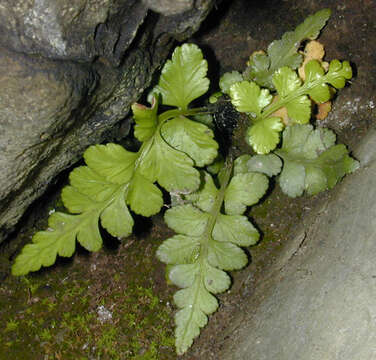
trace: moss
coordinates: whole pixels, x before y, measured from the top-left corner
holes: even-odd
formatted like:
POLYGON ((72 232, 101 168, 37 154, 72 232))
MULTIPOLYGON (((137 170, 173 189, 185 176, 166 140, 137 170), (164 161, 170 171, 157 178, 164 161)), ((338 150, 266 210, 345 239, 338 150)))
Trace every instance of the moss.
POLYGON ((0 333, 0 359, 6 358, 38 360, 42 359, 108 359, 167 360, 176 358, 174 347, 173 326, 173 311, 168 302, 171 298, 172 290, 165 285, 163 267, 155 258, 154 254, 158 245, 165 236, 161 228, 154 226, 148 239, 139 241, 135 238, 129 239, 115 250, 108 250, 90 255, 82 251, 73 261, 59 261, 56 266, 25 277, 18 278, 9 277, 0 285, 0 317, 4 331, 0 333), (100 316, 100 308, 106 316, 100 316))

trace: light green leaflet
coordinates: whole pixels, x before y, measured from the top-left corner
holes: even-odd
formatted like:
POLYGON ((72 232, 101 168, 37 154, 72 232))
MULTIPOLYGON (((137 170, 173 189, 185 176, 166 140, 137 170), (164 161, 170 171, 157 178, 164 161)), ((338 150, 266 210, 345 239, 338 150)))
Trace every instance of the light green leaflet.
POLYGON ((162 103, 168 105, 175 106, 181 109, 186 109, 191 101, 206 93, 209 87, 209 81, 206 77, 207 69, 207 62, 203 58, 203 54, 196 44, 184 44, 176 48, 172 55, 172 59, 167 61, 162 70, 162 74, 158 85, 154 91, 160 94, 162 98, 162 103))
POLYGON ((163 242, 157 251, 157 255, 159 259, 169 265, 169 279, 176 285, 182 288, 174 295, 174 300, 179 310, 175 317, 176 329, 175 333, 177 354, 181 355, 190 347, 195 337, 199 335, 200 329, 207 324, 207 316, 218 310, 218 301, 213 295, 227 290, 231 283, 230 278, 224 270, 240 269, 246 265, 248 260, 246 255, 240 246, 248 246, 256 243, 259 237, 258 232, 243 214, 247 206, 255 204, 265 193, 268 186, 268 178, 263 174, 238 171, 236 175, 230 178, 232 169, 228 161, 225 166, 222 184, 218 191, 210 174, 204 172, 204 184, 199 191, 186 197, 188 203, 170 208, 165 214, 165 221, 177 234, 163 242), (225 213, 221 213, 222 203, 225 203, 225 213))
POLYGON ((230 94, 232 103, 236 108, 239 112, 243 112, 248 113, 253 117, 261 116, 261 113, 264 108, 271 103, 273 97, 267 89, 261 89, 255 82, 244 81, 237 83, 233 84, 230 88, 230 94))
POLYGON ((233 71, 231 72, 227 72, 223 74, 220 78, 219 82, 219 86, 222 92, 226 94, 229 94, 230 87, 234 84, 243 80, 243 76, 237 71, 233 71))
POLYGON ((296 69, 302 64, 302 55, 298 54, 298 49, 302 41, 309 39, 313 40, 317 38, 321 29, 324 27, 331 14, 330 9, 323 9, 310 16, 293 31, 285 33, 280 40, 273 41, 268 47, 267 54, 257 53, 251 56, 248 69, 246 70, 247 78, 256 82, 261 86, 266 87, 270 89, 274 89, 274 85, 272 81, 272 77, 275 71, 285 66, 296 69))
POLYGON ((173 119, 168 122, 162 127, 161 132, 162 136, 168 144, 186 154, 190 156, 194 161, 196 166, 201 167, 212 162, 217 155, 218 143, 213 139, 214 133, 206 125, 191 120, 185 117, 181 116, 173 119))
POLYGON ((25 246, 12 267, 12 274, 23 275, 31 271, 39 270, 41 266, 51 266, 55 261, 57 256, 71 256, 75 250, 76 240, 89 251, 98 251, 103 244, 98 227, 99 223, 114 237, 122 238, 132 234, 133 220, 129 210, 144 216, 150 216, 159 212, 163 204, 162 191, 154 184, 157 182, 168 191, 186 193, 197 190, 200 184, 200 172, 193 166, 204 166, 212 162, 217 155, 218 144, 213 140, 214 134, 206 125, 190 120, 186 116, 197 114, 201 109, 187 109, 189 103, 207 90, 209 81, 206 77, 207 65, 200 50, 196 45, 186 44, 175 50, 172 60, 165 65, 158 88, 163 98, 170 105, 175 105, 181 108, 167 111, 158 116, 158 102, 153 98, 151 108, 136 103, 132 106, 135 122, 135 136, 143 144, 137 153, 131 152, 116 144, 90 146, 83 155, 87 165, 76 168, 70 173, 70 185, 64 188, 62 192, 63 203, 71 215, 58 212, 51 215, 48 230, 36 233, 32 239, 33 243, 25 246))
POLYGON ((329 66, 327 74, 318 61, 312 60, 305 65, 306 78, 304 84, 295 71, 288 67, 283 67, 274 73, 272 80, 278 95, 277 101, 272 102, 272 96, 267 89, 262 89, 254 82, 244 81, 236 83, 230 87, 230 95, 232 103, 238 111, 247 113, 249 115, 252 125, 248 128, 246 138, 248 142, 257 153, 262 154, 266 154, 275 149, 280 140, 280 133, 284 127, 281 119, 273 114, 281 108, 286 108, 289 120, 289 124, 304 124, 308 122, 311 116, 311 102, 310 98, 320 103, 328 101, 331 96, 329 85, 335 88, 344 88, 346 80, 352 78, 352 70, 350 65, 347 61, 341 62, 337 60, 333 60, 329 66))
MULTIPOLYGON (((25 246, 12 267, 12 274, 17 275, 23 275, 31 271, 36 271, 42 266, 51 266, 55 261, 57 255, 64 256, 71 256, 75 249, 75 239, 89 251, 96 251, 101 248, 102 242, 98 227, 99 219, 103 227, 114 237, 126 237, 132 232, 133 220, 125 203, 127 186, 131 176, 135 159, 134 154, 126 151, 121 146, 113 144, 99 145, 88 149, 85 154, 85 161, 92 166, 77 167, 70 175, 71 185, 65 187, 62 193, 62 200, 69 211, 79 215, 70 215, 58 212, 52 214, 49 219, 49 226, 47 230, 36 233, 33 238, 33 243, 25 246), (117 167, 110 166, 117 162, 117 167)), ((162 203, 162 193, 158 204, 152 204, 158 211, 162 203)))
POLYGON ((282 162, 279 157, 273 154, 263 155, 256 155, 252 156, 247 154, 239 156, 234 163, 234 174, 250 172, 257 172, 262 173, 270 177, 277 175, 280 173, 282 166, 282 162))
POLYGON ((132 109, 134 117, 135 122, 134 133, 135 137, 141 142, 144 142, 152 137, 154 134, 158 125, 157 112, 158 112, 157 99, 156 97, 152 97, 152 106, 149 108, 141 104, 136 103, 132 105, 132 109))
POLYGON ((346 174, 353 172, 359 167, 359 163, 350 157, 345 146, 341 144, 335 146, 335 134, 331 131, 327 129, 321 128, 314 130, 311 125, 295 125, 285 129, 283 135, 283 144, 280 150, 274 152, 284 160, 283 169, 279 177, 279 183, 283 191, 288 195, 292 197, 301 196, 305 190, 309 195, 313 195, 330 188, 334 187, 337 182, 346 174))

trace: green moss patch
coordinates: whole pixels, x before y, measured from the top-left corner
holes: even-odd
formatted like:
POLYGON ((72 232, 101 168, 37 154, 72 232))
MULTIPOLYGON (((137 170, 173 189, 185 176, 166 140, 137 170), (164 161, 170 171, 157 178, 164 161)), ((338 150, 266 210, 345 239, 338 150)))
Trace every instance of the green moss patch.
POLYGON ((89 255, 80 253, 69 263, 61 262, 52 268, 29 276, 17 278, 9 277, 0 285, 0 317, 3 330, 0 335, 0 358, 37 360, 44 359, 109 359, 113 360, 134 359, 140 360, 175 359, 173 331, 173 308, 170 304, 172 291, 165 286, 163 266, 155 259, 154 252, 164 236, 155 224, 147 240, 140 240, 134 237, 122 244, 115 250, 109 250, 89 255))

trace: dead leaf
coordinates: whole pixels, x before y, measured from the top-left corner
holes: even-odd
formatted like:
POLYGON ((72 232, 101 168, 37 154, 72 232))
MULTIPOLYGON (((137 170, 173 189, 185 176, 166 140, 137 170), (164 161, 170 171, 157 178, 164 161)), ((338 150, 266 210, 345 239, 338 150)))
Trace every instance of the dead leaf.
POLYGON ((304 69, 305 65, 311 60, 317 60, 324 65, 323 59, 325 54, 324 46, 319 41, 313 40, 307 43, 302 54, 305 57, 301 66, 298 70, 299 76, 304 80, 305 80, 305 76, 304 69))
POLYGON ((317 104, 318 106, 318 112, 316 115, 316 119, 320 120, 324 120, 328 115, 331 110, 332 106, 331 105, 331 101, 327 101, 327 102, 319 104, 317 104))
MULTIPOLYGON (((270 116, 273 116, 281 118, 282 122, 287 126, 289 123, 289 119, 286 107, 281 107, 270 116)), ((274 103, 279 100, 279 96, 278 95, 274 97, 272 103, 274 103)))

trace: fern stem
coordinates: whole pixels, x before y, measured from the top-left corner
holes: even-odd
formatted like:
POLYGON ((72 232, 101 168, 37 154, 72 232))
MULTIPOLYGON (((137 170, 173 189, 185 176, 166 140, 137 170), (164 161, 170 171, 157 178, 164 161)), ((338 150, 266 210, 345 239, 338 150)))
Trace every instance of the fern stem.
POLYGON ((226 159, 224 166, 224 171, 222 179, 222 182, 215 201, 211 209, 210 213, 210 217, 206 227, 207 234, 211 236, 211 234, 215 225, 218 215, 219 214, 224 200, 225 192, 229 183, 231 177, 233 165, 233 157, 230 153, 226 159))
POLYGON ((179 116, 190 116, 199 114, 208 113, 208 112, 207 108, 203 107, 199 108, 187 109, 174 109, 163 112, 162 114, 158 116, 158 120, 159 124, 161 124, 170 119, 179 116))
POLYGON ((223 203, 226 189, 230 180, 233 166, 233 157, 230 153, 226 159, 224 166, 222 181, 221 185, 213 205, 210 211, 210 216, 203 233, 202 238, 204 240, 201 244, 200 259, 200 263, 202 267, 202 261, 207 258, 209 242, 212 238, 212 233, 223 203))
POLYGON ((313 81, 304 83, 303 86, 287 95, 284 99, 280 99, 274 103, 270 104, 262 113, 260 117, 256 118, 255 121, 259 121, 263 120, 267 118, 275 112, 286 105, 293 100, 301 96, 308 94, 310 90, 314 88, 323 84, 327 83, 330 76, 327 74, 320 78, 313 81))
MULTIPOLYGON (((193 315, 195 311, 195 307, 198 306, 200 289, 205 287, 205 283, 204 278, 206 270, 209 244, 212 238, 212 233, 223 203, 226 189, 229 183, 231 177, 233 165, 233 156, 229 154, 224 165, 224 172, 221 185, 213 205, 210 212, 210 216, 203 233, 201 237, 201 245, 200 254, 198 259, 199 267, 199 271, 194 281, 196 287, 192 306, 192 310, 188 322, 189 324, 193 319, 193 315)), ((189 327, 187 325, 181 339, 185 339, 187 335, 189 327)), ((178 353, 182 354, 186 350, 182 351, 178 345, 177 347, 178 353)), ((182 344, 186 341, 182 340, 182 344)))

